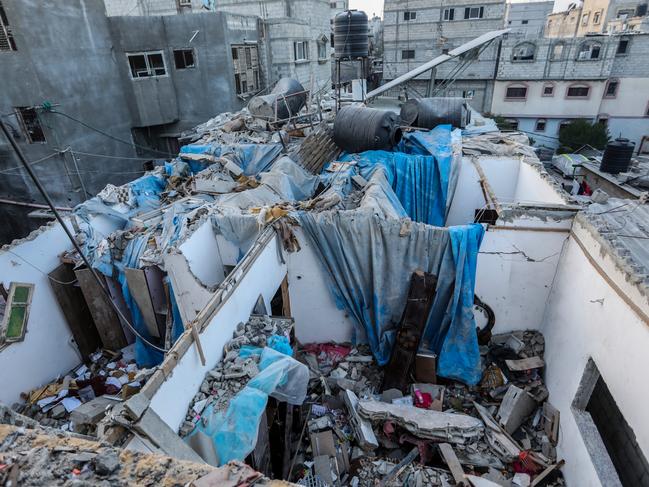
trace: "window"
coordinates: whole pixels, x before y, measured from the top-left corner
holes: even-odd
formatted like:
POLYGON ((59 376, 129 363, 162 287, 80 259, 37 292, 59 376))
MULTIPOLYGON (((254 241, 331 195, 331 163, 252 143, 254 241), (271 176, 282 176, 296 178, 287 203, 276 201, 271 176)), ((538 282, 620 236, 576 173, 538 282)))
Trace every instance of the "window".
POLYGON ((415 59, 415 50, 402 50, 402 56, 401 54, 402 60, 404 60, 415 59))
POLYGON ((240 45, 232 45, 231 48, 235 77, 235 86, 237 95, 246 96, 253 95, 260 91, 261 87, 260 79, 258 55, 258 46, 253 44, 244 44, 240 45))
POLYGON ((466 99, 473 99, 475 95, 475 90, 464 90, 462 96, 466 99))
POLYGON ((618 46, 616 52, 616 56, 623 55, 627 54, 630 41, 630 39, 626 38, 621 38, 618 44, 618 46))
POLYGON ((615 98, 617 94, 617 92, 619 85, 619 81, 617 80, 609 80, 607 83, 604 97, 607 98, 615 98))
POLYGON ((416 20, 416 11, 404 11, 403 16, 403 20, 405 21, 409 21, 416 20))
POLYGON ((508 86, 506 92, 505 99, 525 99, 527 94, 527 86, 508 86))
POLYGON ((192 5, 192 4, 191 0, 178 0, 178 6, 181 7, 191 7, 192 5))
POLYGON ((529 42, 524 42, 517 45, 513 48, 512 61, 516 62, 527 61, 533 61, 536 47, 533 43, 529 42))
POLYGON ((544 132, 546 128, 546 119, 539 119, 536 121, 535 130, 537 132, 544 132))
POLYGON ((569 125, 571 122, 571 120, 563 120, 565 121, 561 121, 558 128, 558 133, 560 134, 562 129, 569 125))
POLYGON ((609 126, 608 125, 608 116, 604 115, 599 115, 598 118, 597 123, 605 127, 609 126))
POLYGON ((15 110, 16 116, 28 143, 42 143, 46 142, 44 134, 36 109, 29 107, 17 107, 15 110))
POLYGON ((587 12, 582 15, 582 25, 584 26, 588 25, 589 17, 589 13, 587 12))
POLYGON ((444 9, 443 18, 444 21, 450 21, 454 20, 454 13, 455 9, 453 8, 446 8, 448 9, 444 9))
POLYGON ((629 17, 633 17, 635 14, 635 9, 621 9, 617 11, 617 18, 620 18, 625 19, 629 17))
POLYGON ((4 313, 0 318, 0 346, 10 343, 22 341, 24 337, 28 320, 30 306, 34 287, 33 284, 12 282, 5 301, 4 295, 0 295, 0 300, 4 301, 4 309, 0 308, 0 312, 4 313))
POLYGON ((128 53, 127 56, 131 73, 131 77, 134 79, 147 77, 166 76, 166 68, 164 58, 161 51, 151 51, 153 52, 132 53, 128 53))
POLYGON ((642 486, 647 484, 645 480, 649 475, 649 464, 638 443, 633 429, 626 420, 593 360, 589 359, 572 404, 574 418, 587 450, 592 458, 597 458, 593 465, 602 485, 642 486))
POLYGON ((547 97, 552 97, 554 94, 554 85, 552 84, 547 84, 543 86, 543 89, 542 96, 547 97))
POLYGON ((322 36, 318 42, 317 46, 318 50, 318 59, 320 60, 324 60, 328 59, 329 55, 328 50, 328 40, 326 36, 322 36))
POLYGON ((299 41, 294 43, 294 57, 295 61, 305 61, 309 59, 308 41, 299 41))
POLYGON ((514 131, 518 130, 519 123, 519 119, 505 119, 505 122, 507 126, 506 130, 510 130, 514 131))
POLYGON ((552 50, 550 58, 552 62, 553 61, 561 60, 563 58, 564 46, 565 46, 562 42, 558 42, 552 46, 552 50))
POLYGON ((601 11, 597 11, 599 12, 595 12, 593 18, 593 24, 597 25, 598 24, 600 23, 601 17, 601 11))
POLYGON ((589 95, 590 87, 586 85, 574 85, 568 87, 566 94, 566 98, 587 98, 589 95))
POLYGON ((182 49, 173 51, 174 59, 176 69, 188 69, 195 68, 194 53, 193 49, 182 49))
POLYGON ((601 43, 591 41, 587 41, 582 43, 579 49, 577 60, 583 61, 586 60, 595 60, 599 59, 601 48, 601 43))
POLYGON ((530 22, 527 20, 522 20, 521 23, 522 25, 526 25, 530 22))
POLYGON ((0 0, 0 51, 15 51, 17 50, 13 35, 3 6, 0 0))
POLYGON ((464 19, 479 19, 483 18, 484 11, 484 7, 466 7, 464 13, 464 19))

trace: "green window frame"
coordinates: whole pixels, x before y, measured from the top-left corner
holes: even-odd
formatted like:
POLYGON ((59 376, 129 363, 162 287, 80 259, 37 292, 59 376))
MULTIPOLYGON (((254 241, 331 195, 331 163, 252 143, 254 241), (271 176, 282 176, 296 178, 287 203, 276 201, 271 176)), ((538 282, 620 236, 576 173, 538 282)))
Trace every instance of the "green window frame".
POLYGON ((12 282, 7 296, 4 315, 1 324, 0 345, 22 341, 25 335, 27 326, 33 293, 34 285, 29 283, 12 282))

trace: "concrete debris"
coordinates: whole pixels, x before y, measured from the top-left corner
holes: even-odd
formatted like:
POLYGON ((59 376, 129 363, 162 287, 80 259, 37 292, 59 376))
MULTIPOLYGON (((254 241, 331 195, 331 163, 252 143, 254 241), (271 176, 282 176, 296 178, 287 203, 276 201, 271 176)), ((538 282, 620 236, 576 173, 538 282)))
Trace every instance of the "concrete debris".
POLYGON ((359 401, 359 414, 363 417, 372 421, 391 421, 403 427, 417 437, 433 440, 462 444, 477 440, 483 433, 483 425, 481 421, 468 415, 453 413, 447 413, 423 409, 412 406, 406 406, 394 404, 389 404, 377 401, 359 401))
POLYGON ((85 439, 73 434, 38 427, 34 429, 0 424, 0 443, 2 447, 2 467, 0 471, 0 485, 11 486, 19 485, 28 487, 76 485, 80 486, 123 487, 136 485, 187 486, 202 487, 221 486, 234 487, 248 485, 253 481, 256 486, 291 485, 287 483, 271 481, 242 463, 232 462, 220 468, 215 468, 205 464, 178 460, 165 456, 139 453, 111 447, 91 439, 85 439), (209 479, 220 479, 215 483, 209 479))
POLYGON ((179 433, 181 437, 187 436, 204 417, 204 412, 210 408, 215 411, 222 412, 227 410, 230 400, 245 387, 249 380, 256 376, 259 372, 258 364, 260 355, 252 349, 265 347, 274 335, 289 337, 293 327, 293 321, 289 319, 257 315, 252 315, 247 323, 240 323, 235 330, 233 338, 224 346, 224 358, 218 365, 207 373, 197 393, 190 404, 184 422, 181 426, 179 433))
POLYGON ((15 411, 37 420, 40 424, 93 435, 97 424, 106 415, 106 410, 137 393, 147 381, 153 370, 139 369, 135 363, 133 346, 129 346, 116 353, 106 350, 100 350, 90 356, 90 363, 80 365, 65 376, 49 384, 23 394, 24 403, 11 406, 15 411))

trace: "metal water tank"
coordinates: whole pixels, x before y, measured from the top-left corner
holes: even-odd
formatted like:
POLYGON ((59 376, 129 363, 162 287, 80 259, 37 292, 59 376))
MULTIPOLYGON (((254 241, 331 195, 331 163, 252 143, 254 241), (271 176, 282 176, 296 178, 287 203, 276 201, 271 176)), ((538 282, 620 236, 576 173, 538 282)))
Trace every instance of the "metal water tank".
POLYGON ((369 51, 368 17, 363 11, 353 10, 347 10, 336 15, 334 21, 334 39, 335 57, 340 59, 347 58, 357 58, 368 57, 369 51))
POLYGON ((632 155, 635 149, 635 143, 631 142, 625 138, 618 138, 613 141, 609 142, 606 147, 603 155, 600 167, 600 171, 613 174, 617 174, 622 172, 626 172, 630 169, 632 155))

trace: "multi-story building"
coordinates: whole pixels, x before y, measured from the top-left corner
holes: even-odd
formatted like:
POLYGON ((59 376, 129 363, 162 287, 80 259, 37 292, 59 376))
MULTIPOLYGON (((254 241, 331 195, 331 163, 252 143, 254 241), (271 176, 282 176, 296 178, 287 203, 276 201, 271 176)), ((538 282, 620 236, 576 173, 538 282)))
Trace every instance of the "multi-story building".
MULTIPOLYGON (((256 44, 259 40, 257 19, 215 12, 178 16, 106 17, 102 0, 68 0, 63 8, 57 0, 0 0, 0 113, 57 205, 63 207, 72 207, 97 193, 108 183, 121 184, 140 172, 146 160, 171 158, 177 151, 177 134, 222 112, 242 108, 248 91, 259 89, 255 65, 256 44), (34 27, 34 15, 47 19, 47 28, 34 27), (240 59, 248 60, 252 61, 242 67, 240 59), (242 82, 245 73, 249 84, 242 82)), ((0 135, 0 193, 3 224, 0 228, 0 242, 24 235, 42 223, 26 216, 44 202, 5 140, 0 135)))
MULTIPOLYGON (((316 88, 324 86, 329 80, 331 75, 330 59, 331 17, 347 6, 348 0, 337 1, 321 0, 268 0, 261 2, 257 0, 105 0, 108 15, 170 15, 199 12, 209 10, 247 16, 256 16, 262 24, 262 36, 259 47, 259 62, 262 75, 262 83, 270 86, 283 77, 292 77, 298 79, 308 90, 312 85, 316 88)), ((248 80, 247 87, 253 86, 248 80)))
POLYGON ((551 13, 547 17, 547 21, 545 31, 545 36, 551 38, 568 38, 576 36, 582 11, 582 7, 574 3, 569 5, 568 10, 551 13))
POLYGON ((635 142, 638 150, 649 137, 649 34, 618 35, 614 34, 567 39, 529 38, 512 36, 503 41, 491 112, 505 117, 518 129, 530 134, 539 146, 557 147, 560 126, 576 118, 606 124, 612 137, 623 136, 635 142))
MULTIPOLYGON (((384 56, 383 79, 391 80, 428 61, 459 46, 464 43, 485 33, 503 28, 505 11, 505 0, 461 0, 451 3, 440 0, 386 0, 384 10, 384 56)), ((472 99, 471 104, 478 110, 488 110, 490 103, 498 49, 497 44, 492 44, 470 65, 460 75, 450 90, 445 92, 446 96, 462 96, 472 99)), ((423 94, 430 79, 429 72, 410 82, 409 86, 423 94)), ((447 62, 436 69, 436 79, 440 80, 449 75, 456 66, 455 62, 447 62)))
POLYGON ((515 33, 528 35, 543 36, 547 18, 552 11, 554 4, 554 0, 532 1, 521 1, 511 0, 506 3, 505 26, 515 33))

